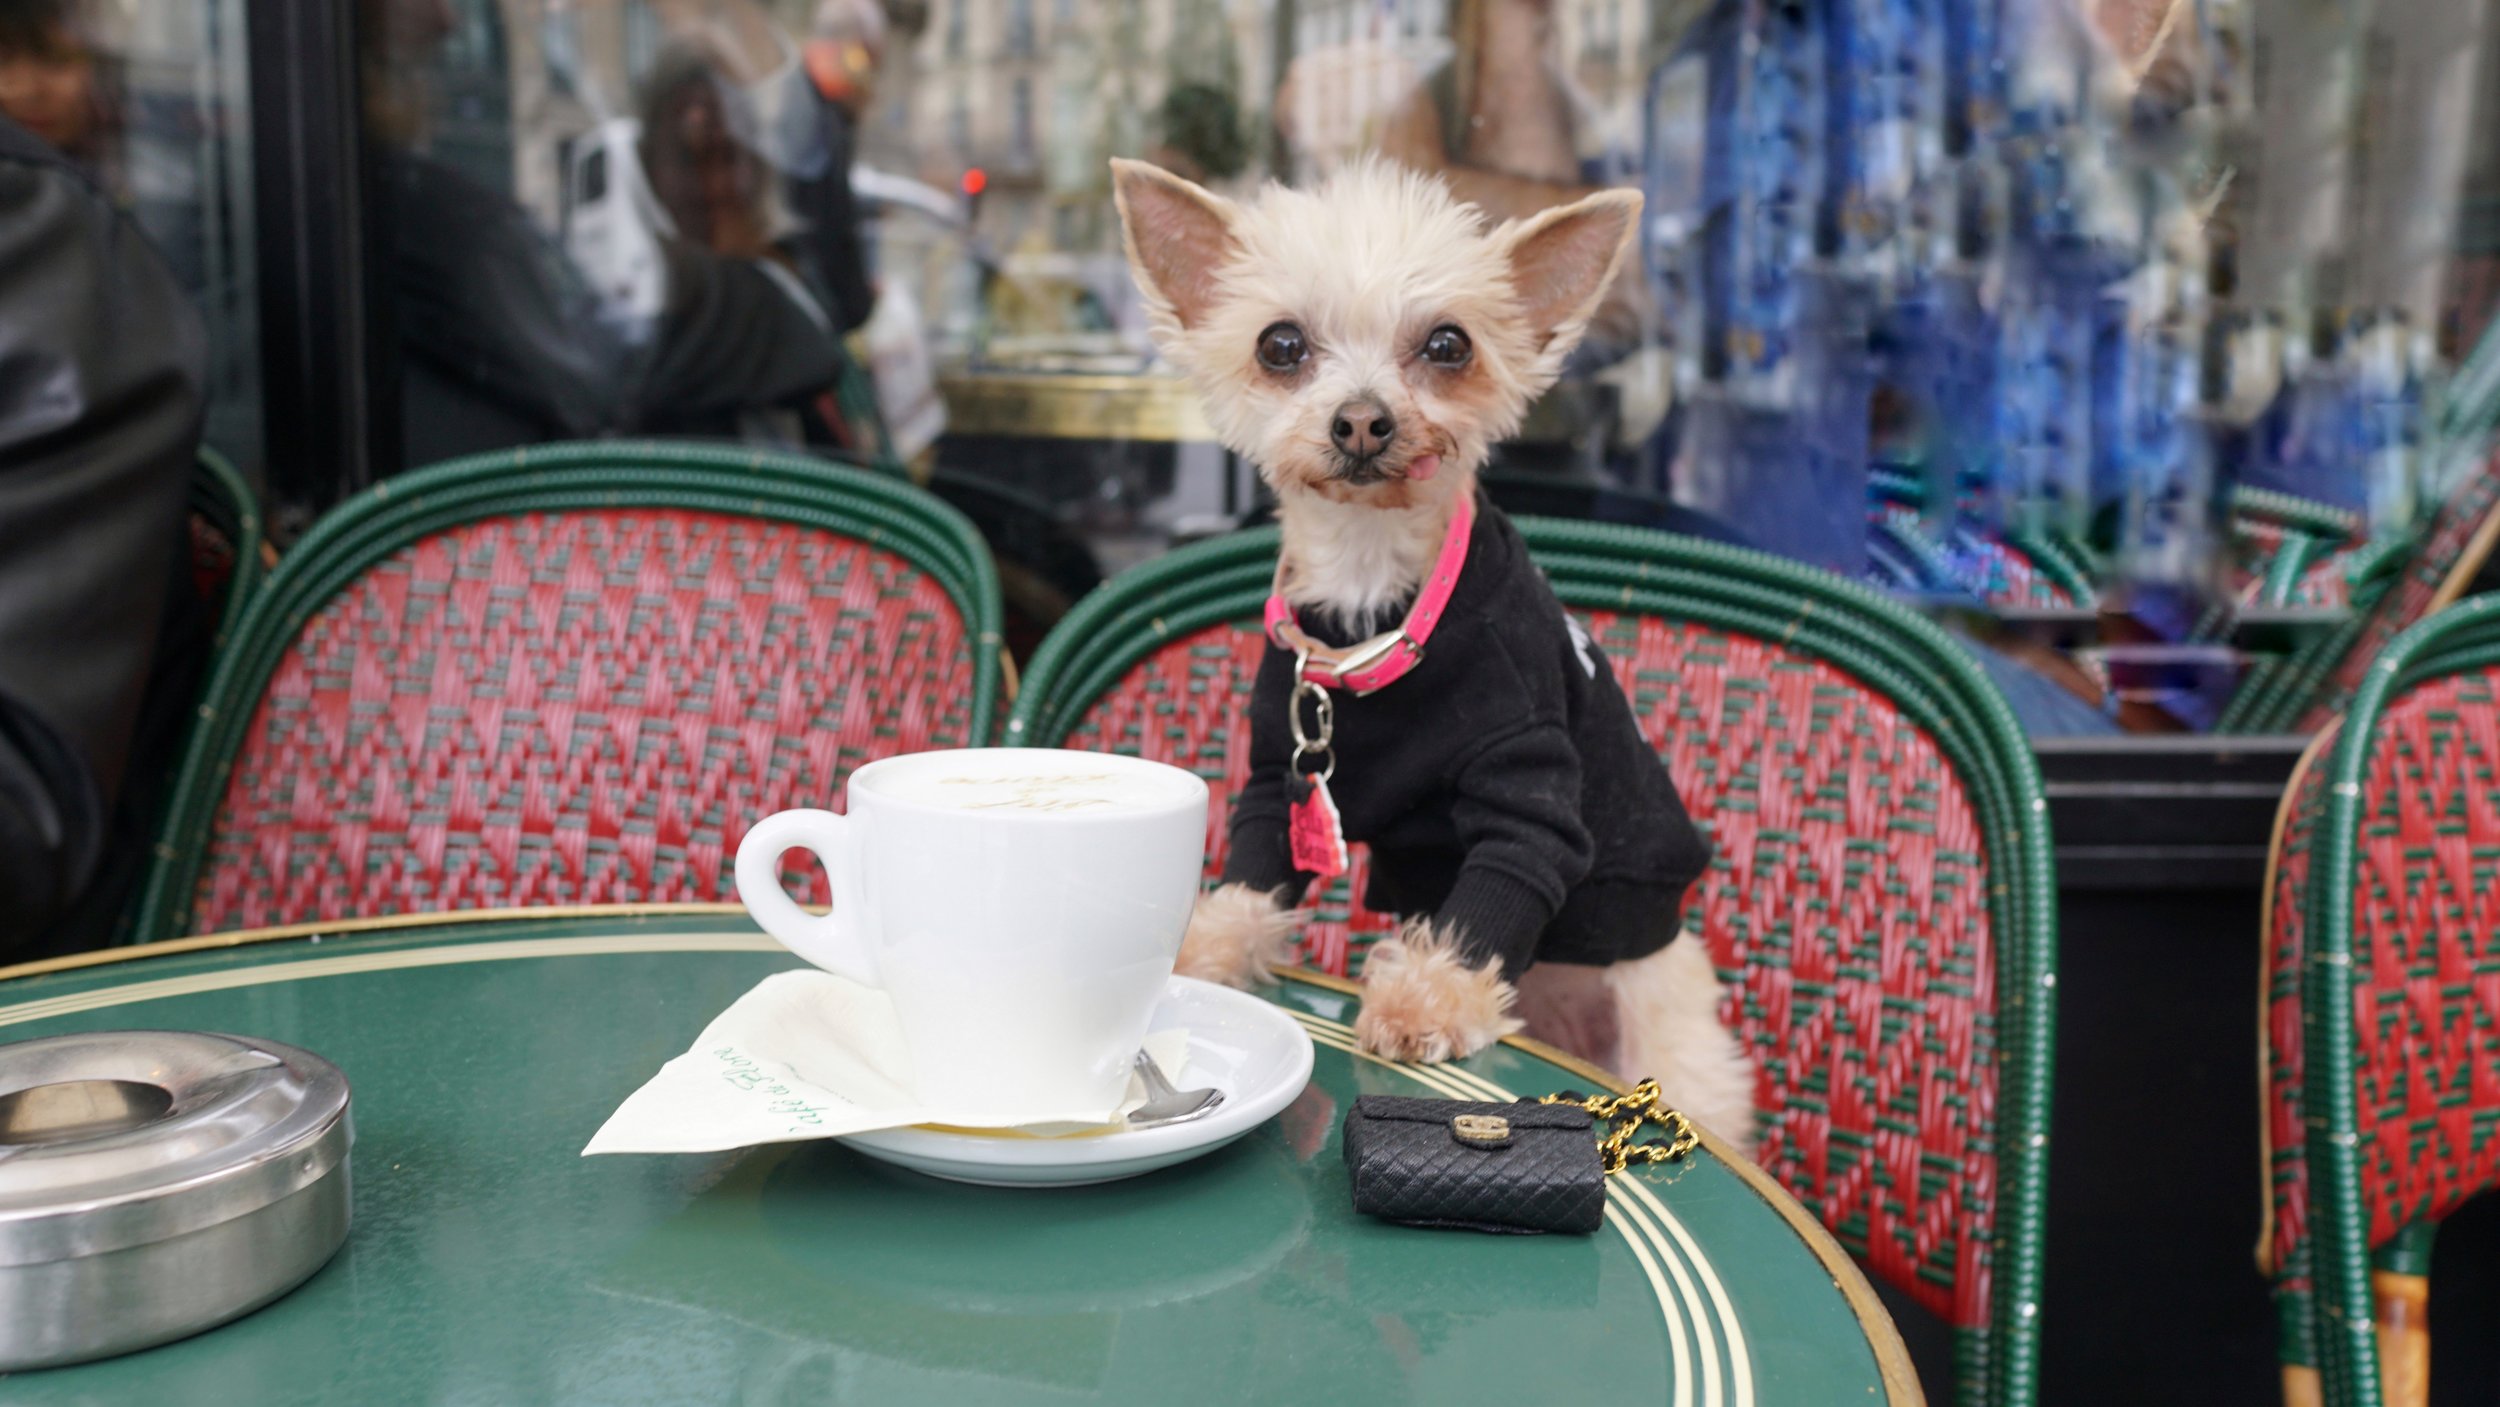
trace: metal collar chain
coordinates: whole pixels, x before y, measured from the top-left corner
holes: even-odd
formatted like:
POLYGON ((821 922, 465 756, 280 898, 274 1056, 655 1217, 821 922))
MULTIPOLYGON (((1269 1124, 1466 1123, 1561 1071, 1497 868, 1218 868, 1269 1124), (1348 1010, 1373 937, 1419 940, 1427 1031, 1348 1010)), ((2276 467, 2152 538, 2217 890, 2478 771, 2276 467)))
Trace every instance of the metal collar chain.
POLYGON ((1539 1103, 1576 1105, 1612 1126, 1599 1142, 1602 1170, 1610 1176, 1637 1162, 1652 1164, 1679 1161, 1699 1145, 1699 1133, 1682 1112, 1662 1106, 1660 1088, 1655 1079, 1643 1079, 1625 1096, 1576 1098, 1561 1094, 1544 1096, 1539 1103), (1667 1137, 1635 1144, 1634 1139, 1645 1124, 1655 1124, 1667 1137))
POLYGON ((1290 764, 1291 772, 1301 776, 1315 776, 1323 784, 1333 776, 1335 761, 1333 750, 1333 703, 1326 689, 1306 676, 1309 652, 1305 649, 1297 653, 1295 682, 1288 704, 1288 712, 1295 749, 1290 764), (1320 758, 1316 772, 1305 771, 1305 757, 1320 758), (1305 726, 1305 703, 1311 706, 1313 724, 1305 726))

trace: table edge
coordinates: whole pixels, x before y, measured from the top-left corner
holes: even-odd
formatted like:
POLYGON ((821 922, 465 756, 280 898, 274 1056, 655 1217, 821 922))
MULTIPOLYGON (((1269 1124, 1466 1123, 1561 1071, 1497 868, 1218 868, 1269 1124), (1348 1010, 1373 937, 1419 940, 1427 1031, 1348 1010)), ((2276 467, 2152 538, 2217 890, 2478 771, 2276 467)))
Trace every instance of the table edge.
MULTIPOLYGON (((1889 1402, 1895 1407, 1925 1407, 1923 1390, 1898 1330, 1859 1267, 1822 1224, 1767 1173, 1707 1129, 1693 1125, 1703 1145, 1783 1218, 1824 1266, 1851 1307, 1872 1350, 1889 1402)), ((1617 1076, 1569 1052, 1527 1036, 1508 1035, 1499 1042, 1561 1068, 1612 1093, 1625 1093, 1629 1087, 1617 1076)), ((1277 973, 1278 978, 1358 997, 1362 989, 1357 981, 1313 970, 1294 969, 1277 973)))
MULTIPOLYGON (((681 902, 459 910, 446 913, 414 913, 306 922, 188 936, 146 944, 97 950, 0 967, 0 984, 20 978, 309 937, 512 922, 660 916, 746 916, 744 906, 733 902, 681 902)), ((1892 1407, 1925 1407, 1924 1393, 1898 1332, 1861 1269, 1822 1224, 1768 1174, 1708 1130, 1695 1126, 1703 1145, 1781 1216, 1829 1273, 1861 1325, 1892 1407)), ((1620 1094, 1628 1088, 1617 1076, 1573 1054, 1528 1036, 1508 1035, 1500 1042, 1554 1065, 1605 1090, 1620 1094)), ((1360 983, 1320 971, 1297 968, 1275 974, 1284 980, 1360 998, 1360 983)))

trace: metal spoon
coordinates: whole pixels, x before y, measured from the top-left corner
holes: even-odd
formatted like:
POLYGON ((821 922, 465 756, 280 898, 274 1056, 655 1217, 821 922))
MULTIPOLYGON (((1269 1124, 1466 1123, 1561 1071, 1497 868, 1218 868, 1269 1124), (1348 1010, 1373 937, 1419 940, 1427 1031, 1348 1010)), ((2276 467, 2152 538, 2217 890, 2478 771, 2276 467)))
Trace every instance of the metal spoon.
POLYGON ((1146 1102, 1128 1115, 1125 1122, 1131 1130, 1189 1122, 1210 1113, 1224 1102, 1225 1096, 1221 1090, 1210 1088, 1182 1091, 1175 1090, 1148 1054, 1141 1050, 1134 1059, 1134 1068, 1144 1083, 1148 1094, 1146 1102))

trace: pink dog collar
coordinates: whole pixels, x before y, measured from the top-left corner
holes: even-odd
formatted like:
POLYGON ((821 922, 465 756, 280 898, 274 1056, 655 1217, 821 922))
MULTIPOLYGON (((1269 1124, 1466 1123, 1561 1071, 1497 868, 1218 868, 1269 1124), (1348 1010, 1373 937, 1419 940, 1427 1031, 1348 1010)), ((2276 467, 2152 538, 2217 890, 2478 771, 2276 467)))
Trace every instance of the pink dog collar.
POLYGON ((1265 632, 1276 645, 1303 657, 1300 679, 1324 687, 1344 688, 1359 696, 1370 694, 1403 677, 1421 661, 1426 645, 1453 593, 1469 547, 1473 518, 1472 501, 1460 499, 1453 514, 1438 557, 1404 623, 1398 628, 1345 648, 1322 645, 1304 632, 1282 589, 1283 565, 1279 563, 1277 585, 1264 605, 1265 632))

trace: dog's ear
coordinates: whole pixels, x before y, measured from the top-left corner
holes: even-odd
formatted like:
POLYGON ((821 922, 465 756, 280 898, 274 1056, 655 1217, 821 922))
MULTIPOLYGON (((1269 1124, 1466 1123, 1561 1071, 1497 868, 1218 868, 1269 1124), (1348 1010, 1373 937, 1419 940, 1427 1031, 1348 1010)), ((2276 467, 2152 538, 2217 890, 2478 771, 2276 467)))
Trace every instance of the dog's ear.
POLYGON ((1237 250, 1231 227, 1235 212, 1231 203, 1186 180, 1143 162, 1114 158, 1111 163, 1127 258, 1145 296, 1185 329, 1196 326, 1214 303, 1216 275, 1237 250))
POLYGON ((1502 226, 1495 237, 1503 243, 1515 293, 1541 353, 1557 365, 1576 343, 1601 302, 1633 243, 1643 199, 1635 190, 1607 190, 1502 226))

